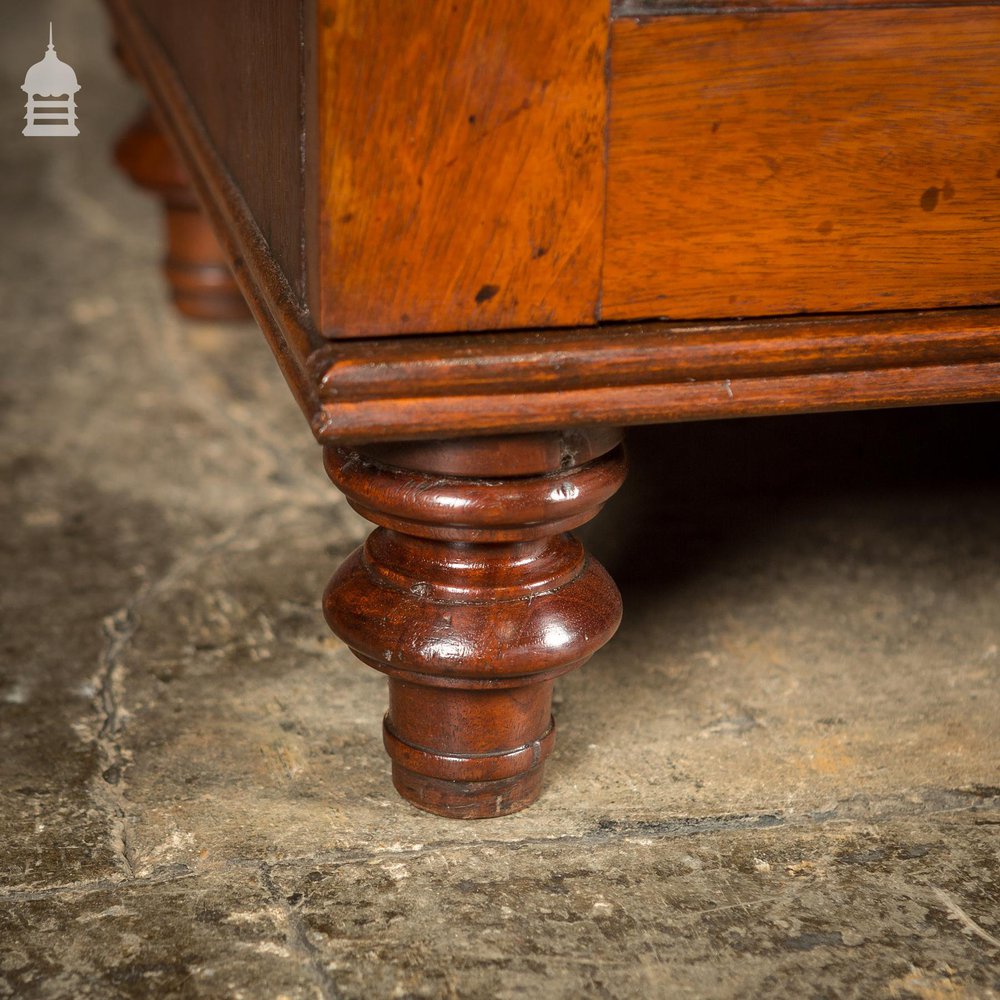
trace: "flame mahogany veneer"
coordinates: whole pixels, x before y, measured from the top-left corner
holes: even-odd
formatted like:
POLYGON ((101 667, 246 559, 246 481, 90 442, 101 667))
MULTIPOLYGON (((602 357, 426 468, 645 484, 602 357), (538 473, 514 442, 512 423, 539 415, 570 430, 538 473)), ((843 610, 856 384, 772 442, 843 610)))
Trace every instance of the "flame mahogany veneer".
POLYGON ((247 0, 238 10, 222 0, 107 0, 129 65, 148 91, 158 124, 146 116, 123 137, 117 157, 138 182, 162 194, 171 217, 169 271, 178 305, 197 316, 236 314, 229 268, 325 454, 326 472, 375 530, 332 578, 323 599, 327 622, 362 661, 387 675, 391 697, 383 734, 398 792, 420 807, 453 818, 493 817, 522 808, 536 799, 553 737, 552 684, 611 638, 622 610, 614 584, 570 532, 596 514, 625 476, 620 426, 649 422, 1000 399, 1000 130, 1000 6, 913 2, 731 0, 493 0, 489 3, 427 4, 406 0, 247 0))

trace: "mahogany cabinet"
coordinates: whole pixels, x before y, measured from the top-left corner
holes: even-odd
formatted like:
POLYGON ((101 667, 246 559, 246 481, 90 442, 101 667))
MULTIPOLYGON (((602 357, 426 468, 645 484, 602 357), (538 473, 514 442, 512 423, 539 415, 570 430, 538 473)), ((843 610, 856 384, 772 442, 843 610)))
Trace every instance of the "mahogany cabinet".
POLYGON ((616 586, 570 533, 609 500, 626 472, 619 427, 639 423, 1000 398, 1000 5, 845 0, 384 0, 108 0, 125 64, 147 89, 153 111, 122 137, 117 158, 136 180, 162 196, 169 217, 167 275, 180 309, 216 319, 252 311, 324 453, 329 476, 376 529, 332 579, 323 602, 328 623, 361 660, 388 675, 391 698, 383 732, 397 790, 420 807, 452 817, 495 816, 525 807, 539 794, 544 761, 553 743, 552 684, 609 640, 621 615, 616 586))

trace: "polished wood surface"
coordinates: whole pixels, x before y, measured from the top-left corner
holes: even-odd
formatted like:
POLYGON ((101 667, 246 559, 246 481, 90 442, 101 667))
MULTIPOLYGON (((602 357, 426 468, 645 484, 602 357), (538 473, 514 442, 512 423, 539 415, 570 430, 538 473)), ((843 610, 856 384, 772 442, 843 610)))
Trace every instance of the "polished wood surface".
POLYGON ((1000 226, 1000 7, 836 11, 762 15, 679 16, 616 20, 612 36, 607 219, 601 316, 605 319, 717 317, 974 305, 1000 303, 1000 279, 996 264, 1000 226))
POLYGON ((326 451, 326 470, 357 511, 379 526, 330 581, 323 604, 329 625, 363 661, 389 676, 390 706, 384 722, 384 742, 392 761, 396 790, 420 808, 454 818, 488 818, 514 812, 532 803, 540 792, 544 761, 553 746, 552 689, 554 678, 583 664, 614 633, 621 616, 620 596, 607 574, 568 531, 591 519, 622 482, 625 462, 619 438, 579 431, 572 435, 515 436, 495 441, 488 451, 464 439, 421 447, 408 459, 402 446, 394 450, 392 466, 381 465, 363 451, 330 446, 326 451), (507 472, 497 477, 498 462, 507 472))
POLYGON ((115 148, 116 161, 135 183, 151 191, 161 198, 164 208, 167 249, 163 266, 174 304, 181 313, 192 318, 208 320, 246 320, 250 314, 210 223, 201 210, 186 174, 151 113, 147 110, 123 133, 115 148))
POLYGON ((370 442, 365 445, 364 454, 381 466, 415 467, 425 471, 451 476, 497 478, 566 469, 589 462, 613 449, 621 441, 621 432, 615 427, 592 426, 553 433, 518 434, 516 450, 511 448, 509 435, 489 435, 465 438, 461 449, 443 445, 440 439, 370 442))
POLYGON ((607 0, 554 0, 527 4, 517 0, 427 6, 410 0, 321 0, 316 7, 316 95, 309 150, 317 171, 315 218, 309 229, 310 305, 318 328, 327 336, 360 336, 585 323, 596 321, 603 222, 605 97, 604 66, 608 25, 607 0))

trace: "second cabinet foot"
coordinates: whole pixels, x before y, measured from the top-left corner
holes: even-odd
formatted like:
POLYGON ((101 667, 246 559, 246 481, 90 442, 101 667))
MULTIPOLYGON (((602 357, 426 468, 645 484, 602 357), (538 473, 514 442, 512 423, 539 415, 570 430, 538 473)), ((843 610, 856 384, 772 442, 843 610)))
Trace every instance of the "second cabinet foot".
POLYGON ((181 167, 151 113, 147 111, 120 137, 115 150, 116 161, 136 184, 157 194, 164 204, 167 251, 163 267, 175 306, 182 313, 192 318, 214 321, 243 320, 250 318, 250 312, 208 220, 204 215, 181 167))

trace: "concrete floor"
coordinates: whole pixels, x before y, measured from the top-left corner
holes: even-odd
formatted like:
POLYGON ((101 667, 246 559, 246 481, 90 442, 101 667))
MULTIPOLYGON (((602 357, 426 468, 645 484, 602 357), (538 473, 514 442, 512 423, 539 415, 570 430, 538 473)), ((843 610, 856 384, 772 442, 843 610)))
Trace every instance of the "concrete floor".
POLYGON ((519 816, 464 825, 422 814, 395 797, 380 739, 385 680, 356 662, 326 629, 318 605, 325 579, 367 531, 321 474, 319 452, 254 327, 182 323, 167 306, 157 271, 159 212, 109 167, 111 141, 138 104, 109 58, 101 13, 88 2, 7 6, 0 43, 4 121, 18 121, 22 71, 41 54, 51 10, 60 53, 81 76, 79 139, 30 140, 9 124, 0 142, 2 394, 2 659, 0 681, 0 996, 21 998, 740 997, 986 998, 1000 995, 1000 408, 984 406, 649 428, 634 433, 632 480, 586 534, 625 592, 626 617, 619 635, 589 666, 558 682, 559 737, 541 802, 519 816))

